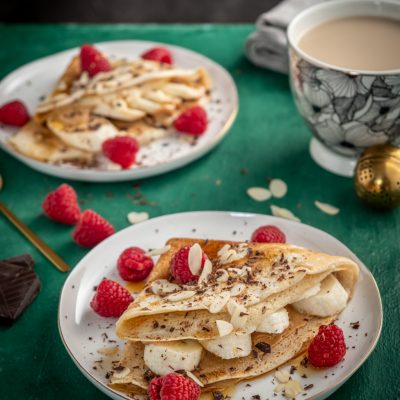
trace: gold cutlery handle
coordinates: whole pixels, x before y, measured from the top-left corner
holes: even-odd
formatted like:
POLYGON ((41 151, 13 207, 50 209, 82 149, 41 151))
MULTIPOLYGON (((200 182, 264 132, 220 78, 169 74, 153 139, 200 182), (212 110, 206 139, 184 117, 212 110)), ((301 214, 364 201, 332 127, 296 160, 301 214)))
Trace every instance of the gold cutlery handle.
POLYGON ((2 203, 0 203, 0 210, 11 223, 32 243, 55 267, 61 271, 65 272, 69 270, 69 266, 45 243, 29 228, 23 223, 2 203))

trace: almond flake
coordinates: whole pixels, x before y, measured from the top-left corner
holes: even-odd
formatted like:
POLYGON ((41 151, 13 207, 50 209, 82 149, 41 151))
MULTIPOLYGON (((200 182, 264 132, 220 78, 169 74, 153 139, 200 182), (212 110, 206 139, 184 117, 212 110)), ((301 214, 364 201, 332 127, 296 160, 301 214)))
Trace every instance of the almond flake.
POLYGON ((229 334, 233 331, 233 327, 234 328, 232 324, 226 321, 222 320, 216 320, 216 324, 219 334, 219 336, 225 336, 229 334))
POLYGON ((180 286, 176 285, 177 284, 172 283, 165 279, 160 279, 153 282, 152 281, 151 288, 153 292, 153 293, 158 295, 163 294, 167 294, 180 290, 180 286))
POLYGON ((246 285, 243 283, 238 283, 231 288, 230 292, 230 296, 234 297, 239 295, 246 289, 246 285))
POLYGON ((285 385, 284 389, 285 391, 285 397, 292 399, 294 398, 303 391, 301 384, 298 381, 294 380, 289 380, 285 385))
POLYGON ((273 197, 277 198, 281 198, 285 196, 288 190, 287 185, 283 180, 279 179, 272 179, 270 183, 269 189, 273 197))
POLYGON ((329 204, 320 202, 319 201, 315 201, 314 203, 316 207, 322 211, 323 212, 329 215, 336 215, 339 213, 340 209, 329 204))
POLYGON ((192 297, 196 294, 196 291, 181 291, 181 292, 170 294, 167 298, 167 300, 174 302, 186 300, 192 297))
POLYGON ((208 280, 208 278, 212 271, 212 264, 210 260, 208 258, 205 262, 204 266, 198 281, 198 285, 200 285, 204 282, 208 280))
POLYGON ((132 224, 136 224, 145 221, 149 219, 149 214, 146 212, 131 212, 127 214, 127 217, 128 221, 132 224))
POLYGON ((150 257, 154 256, 158 256, 163 254, 167 252, 171 249, 171 246, 169 245, 167 245, 162 248, 154 249, 153 249, 146 252, 145 255, 150 257))
POLYGON ((189 371, 185 371, 187 376, 191 379, 197 384, 201 387, 204 387, 204 385, 193 373, 189 371))
POLYGON ((285 384, 281 383, 279 383, 276 387, 275 385, 274 391, 275 393, 279 393, 283 391, 285 388, 285 384))
POLYGON ((274 205, 271 205, 271 209, 272 215, 290 220, 296 221, 297 222, 301 222, 301 220, 293 214, 290 210, 283 208, 278 207, 274 205))
POLYGON ((113 376, 113 378, 118 379, 122 379, 129 375, 131 371, 130 370, 130 369, 125 367, 120 371, 114 371, 113 376))
POLYGON ((118 351, 119 350, 118 346, 112 346, 110 347, 106 347, 100 348, 96 351, 100 354, 107 356, 111 356, 115 355, 118 351))
POLYGON ((247 323, 249 315, 248 316, 247 310, 244 306, 236 303, 238 305, 231 305, 230 307, 232 312, 231 317, 231 323, 234 327, 236 329, 241 329, 245 327, 247 323))
POLYGON ((271 196, 271 192, 267 189, 262 187, 251 187, 247 189, 247 193, 249 197, 256 201, 261 202, 268 200, 271 196))
POLYGON ((223 269, 218 269, 216 272, 217 276, 216 281, 223 283, 223 282, 227 282, 229 278, 229 275, 227 271, 223 269))
POLYGON ((213 295, 214 299, 210 304, 209 309, 210 313, 214 314, 220 312, 225 306, 229 300, 230 298, 230 292, 228 291, 224 291, 214 296, 213 295))
POLYGON ((287 371, 278 371, 280 370, 276 371, 274 375, 279 382, 283 383, 287 383, 289 380, 290 375, 289 374, 287 371))
POLYGON ((190 247, 188 256, 188 260, 189 268, 191 272, 194 276, 199 274, 201 269, 202 255, 202 250, 199 244, 197 243, 196 243, 190 247))

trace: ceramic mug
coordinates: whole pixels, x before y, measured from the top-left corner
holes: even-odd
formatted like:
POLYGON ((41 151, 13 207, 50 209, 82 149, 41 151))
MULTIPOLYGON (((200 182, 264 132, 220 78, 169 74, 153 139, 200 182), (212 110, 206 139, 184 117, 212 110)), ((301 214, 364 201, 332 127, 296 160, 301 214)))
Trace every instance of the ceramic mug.
POLYGON ((340 0, 320 4, 307 9, 295 17, 288 27, 288 34, 291 88, 297 108, 314 135, 310 148, 311 154, 315 161, 326 169, 344 176, 352 176, 357 157, 366 147, 389 142, 396 143, 400 142, 400 69, 385 71, 374 71, 352 70, 329 65, 310 56, 297 46, 303 34, 312 27, 333 19, 355 16, 378 16, 394 18, 400 20, 400 2, 385 0, 380 1, 362 0, 340 0))

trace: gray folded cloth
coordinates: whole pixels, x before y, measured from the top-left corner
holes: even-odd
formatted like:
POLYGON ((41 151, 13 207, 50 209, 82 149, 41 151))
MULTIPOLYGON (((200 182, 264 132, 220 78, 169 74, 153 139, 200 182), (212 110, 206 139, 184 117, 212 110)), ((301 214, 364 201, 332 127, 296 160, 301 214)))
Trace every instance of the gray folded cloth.
POLYGON ((287 27, 293 18, 301 11, 313 5, 327 0, 284 0, 274 8, 267 12, 260 15, 256 23, 256 31, 250 34, 246 42, 245 50, 247 58, 256 65, 274 70, 283 73, 288 73, 288 56, 286 32, 287 27))

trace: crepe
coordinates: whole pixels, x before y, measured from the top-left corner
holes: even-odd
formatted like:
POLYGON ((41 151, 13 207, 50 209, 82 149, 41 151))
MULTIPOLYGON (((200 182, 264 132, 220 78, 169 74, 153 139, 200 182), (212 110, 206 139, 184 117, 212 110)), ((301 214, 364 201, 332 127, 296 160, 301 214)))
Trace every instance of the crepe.
POLYGON ((57 82, 53 90, 38 106, 32 120, 9 140, 10 145, 16 150, 26 156, 45 162, 56 164, 67 162, 79 166, 88 165, 87 158, 91 159, 90 165, 106 168, 104 157, 101 157, 102 143, 108 139, 118 136, 129 136, 137 139, 141 147, 176 133, 173 127, 174 120, 190 106, 207 103, 211 87, 211 81, 206 71, 202 68, 185 69, 154 61, 138 59, 134 60, 119 59, 111 61, 112 71, 98 73, 93 78, 81 69, 79 56, 75 56, 71 61, 57 82), (29 148, 32 143, 34 148, 29 148))
POLYGON ((327 325, 336 319, 336 314, 320 317, 302 314, 290 305, 304 298, 305 294, 317 285, 334 275, 351 298, 358 276, 358 266, 351 260, 343 257, 333 256, 285 244, 242 243, 212 240, 178 239, 169 240, 165 251, 160 257, 148 280, 148 284, 117 322, 116 334, 127 342, 118 371, 111 376, 111 386, 129 393, 137 393, 147 388, 149 377, 149 369, 144 360, 144 349, 146 344, 192 339, 201 342, 219 337, 218 321, 230 322, 236 335, 251 335, 252 347, 250 354, 239 358, 224 359, 203 349, 200 363, 191 373, 202 387, 202 391, 216 390, 237 381, 262 375, 285 363, 305 350, 321 325, 327 325), (170 260, 182 246, 193 246, 195 242, 199 244, 213 265, 211 274, 202 273, 197 284, 183 285, 171 292, 175 284, 171 279, 169 272, 170 260), (281 333, 276 334, 256 332, 260 319, 284 307, 288 310, 290 325, 281 333), (190 297, 176 301, 181 293, 192 292, 190 297), (238 307, 240 314, 235 314, 231 299, 238 307), (245 289, 238 290, 239 285, 245 285, 245 289), (226 292, 233 294, 226 300, 226 292), (228 279, 220 278, 228 274, 228 279), (170 293, 162 293, 162 288, 170 293))

